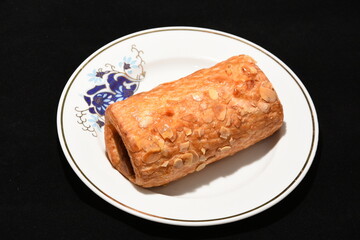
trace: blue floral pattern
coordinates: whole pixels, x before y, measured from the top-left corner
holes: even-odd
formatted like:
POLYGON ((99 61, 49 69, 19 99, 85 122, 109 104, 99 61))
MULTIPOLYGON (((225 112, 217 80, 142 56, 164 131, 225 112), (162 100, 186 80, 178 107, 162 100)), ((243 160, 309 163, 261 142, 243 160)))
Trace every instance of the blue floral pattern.
POLYGON ((138 67, 138 65, 136 65, 136 60, 134 60, 130 57, 123 57, 123 61, 119 63, 119 66, 123 68, 128 74, 132 74, 133 69, 139 68, 138 67))
POLYGON ((104 126, 104 124, 99 118, 97 115, 90 115, 89 119, 88 120, 89 124, 90 122, 91 127, 92 127, 98 131, 100 131, 102 126, 104 126))
POLYGON ((94 70, 86 76, 90 78, 87 80, 95 85, 87 91, 83 96, 83 98, 88 107, 87 109, 81 111, 79 107, 75 107, 77 122, 83 127, 81 128, 85 131, 91 132, 93 136, 97 137, 97 132, 102 130, 103 125, 104 127, 104 117, 106 108, 113 103, 124 100, 134 94, 138 88, 140 83, 145 77, 145 72, 143 66, 145 63, 140 55, 144 52, 138 50, 134 44, 130 50, 136 55, 123 57, 122 61, 119 62, 120 70, 118 70, 111 64, 105 64, 105 69, 99 68, 98 70, 94 70))
POLYGON ((92 82, 96 84, 98 83, 102 83, 103 81, 101 73, 98 73, 95 68, 92 72, 93 73, 89 73, 88 76, 90 77, 88 81, 91 82, 92 82))

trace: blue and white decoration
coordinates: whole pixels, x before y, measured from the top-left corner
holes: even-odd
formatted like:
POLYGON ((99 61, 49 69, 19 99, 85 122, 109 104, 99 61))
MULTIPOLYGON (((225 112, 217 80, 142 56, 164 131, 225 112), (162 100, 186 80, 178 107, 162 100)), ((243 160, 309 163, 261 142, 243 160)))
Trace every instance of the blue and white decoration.
POLYGON ((118 65, 121 70, 117 70, 115 66, 107 63, 104 68, 95 69, 87 75, 89 82, 93 83, 93 87, 87 91, 82 96, 88 107, 82 110, 78 107, 75 107, 77 122, 81 125, 83 130, 86 131, 91 132, 94 137, 98 136, 97 132, 101 131, 105 121, 104 116, 106 108, 111 104, 118 101, 121 101, 133 95, 137 90, 141 81, 145 78, 145 72, 143 66, 145 63, 141 56, 143 52, 137 49, 135 45, 132 45, 131 51, 133 56, 127 56, 122 58, 118 65))

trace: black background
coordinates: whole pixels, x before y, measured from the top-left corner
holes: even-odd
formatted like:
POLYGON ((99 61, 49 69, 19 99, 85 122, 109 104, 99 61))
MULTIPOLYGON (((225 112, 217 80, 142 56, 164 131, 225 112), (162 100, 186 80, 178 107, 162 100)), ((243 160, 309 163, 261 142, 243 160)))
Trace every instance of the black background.
POLYGON ((0 239, 193 239, 360 239, 359 180, 359 91, 359 10, 355 1, 262 1, 81 1, 4 1, 0 1, 1 85, 0 104, 1 108, 0 217, 0 239), (210 28, 234 34, 249 40, 267 49, 287 64, 300 78, 311 95, 317 109, 320 127, 319 146, 313 165, 304 180, 290 195, 274 207, 248 219, 229 224, 210 227, 179 227, 155 223, 135 217, 115 208, 98 197, 81 182, 69 166, 59 145, 56 128, 56 111, 61 92, 70 76, 82 61, 96 50, 111 41, 136 31, 163 26, 193 26, 210 28))

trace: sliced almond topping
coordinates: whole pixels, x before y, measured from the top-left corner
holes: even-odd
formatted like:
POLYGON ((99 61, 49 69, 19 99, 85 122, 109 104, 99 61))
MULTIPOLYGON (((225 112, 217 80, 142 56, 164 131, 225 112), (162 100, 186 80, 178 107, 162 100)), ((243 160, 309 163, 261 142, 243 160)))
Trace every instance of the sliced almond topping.
POLYGON ((206 150, 205 148, 201 148, 201 151, 205 156, 206 150))
POLYGON ((257 70, 254 66, 251 66, 250 71, 252 74, 257 74, 258 71, 257 70))
POLYGON ((177 168, 181 168, 183 165, 183 160, 179 158, 176 158, 174 161, 174 167, 177 168))
POLYGON ((207 157, 206 159, 205 155, 201 155, 199 159, 200 162, 202 162, 206 161, 207 157))
POLYGON ((201 138, 204 134, 204 130, 205 132, 204 128, 201 128, 199 131, 199 135, 201 138))
POLYGON ((180 119, 182 119, 189 122, 196 122, 197 121, 197 117, 193 114, 187 114, 189 115, 185 115, 185 116, 180 119))
POLYGON ((224 110, 222 112, 221 111, 217 117, 218 120, 223 121, 226 117, 226 113, 227 111, 225 107, 224 110))
POLYGON ((249 64, 245 64, 247 65, 244 67, 243 66, 243 71, 248 74, 252 74, 253 75, 257 73, 257 69, 253 66, 249 64))
POLYGON ((207 104, 204 102, 200 104, 200 106, 204 111, 207 107, 207 104))
POLYGON ((205 123, 211 123, 213 120, 214 113, 211 109, 207 109, 203 112, 202 116, 202 120, 203 119, 205 123))
POLYGON ((167 167, 169 163, 169 161, 166 161, 162 163, 161 166, 162 167, 167 167))
POLYGON ((162 149, 164 148, 165 142, 163 139, 158 136, 155 136, 155 138, 157 141, 158 146, 162 149))
POLYGON ((232 114, 231 116, 232 122, 236 128, 240 128, 241 124, 241 122, 239 118, 240 116, 235 115, 237 114, 232 114))
POLYGON ((220 137, 224 139, 227 139, 231 134, 230 129, 223 126, 220 128, 220 137))
POLYGON ((176 140, 177 136, 177 132, 176 132, 174 133, 173 134, 171 138, 170 136, 170 141, 173 142, 176 140))
POLYGON ((158 130, 160 134, 163 138, 164 140, 167 139, 171 139, 173 136, 174 135, 173 132, 168 124, 164 124, 164 126, 158 130))
POLYGON ((200 171, 205 168, 206 164, 207 163, 201 163, 198 167, 197 165, 196 171, 200 171))
POLYGON ((225 104, 218 104, 213 107, 213 110, 215 114, 215 116, 218 120, 223 121, 226 117, 227 109, 225 104))
POLYGON ((229 141, 230 145, 233 145, 235 142, 236 141, 232 138, 231 137, 229 141))
POLYGON ((142 148, 147 152, 160 152, 161 150, 160 146, 154 142, 150 142, 146 140, 144 140, 144 142, 142 144, 142 148))
POLYGON ((144 128, 145 128, 152 124, 153 122, 153 118, 150 116, 146 116, 137 120, 139 120, 139 127, 144 128))
POLYGON ((200 129, 198 129, 194 130, 194 135, 199 138, 201 138, 204 134, 204 129, 202 128, 200 129))
POLYGON ((211 89, 207 92, 209 92, 209 95, 211 99, 216 100, 218 99, 218 93, 215 89, 211 89))
POLYGON ((168 157, 170 153, 170 148, 166 146, 164 146, 164 148, 162 148, 161 154, 163 155, 161 156, 168 157))
POLYGON ((202 101, 202 97, 198 95, 194 95, 196 94, 192 95, 192 96, 194 100, 199 102, 202 101))
POLYGON ((150 167, 145 167, 140 170, 142 175, 146 175, 147 176, 153 174, 155 171, 157 169, 152 166, 148 166, 150 167))
POLYGON ((257 73, 257 69, 253 66, 251 66, 251 65, 247 67, 248 72, 251 74, 256 74, 257 73))
POLYGON ((179 149, 180 147, 180 152, 184 153, 185 152, 187 151, 190 145, 190 144, 189 140, 188 142, 180 143, 179 149))
POLYGON ((185 135, 184 131, 183 130, 182 128, 181 131, 177 131, 177 138, 179 142, 184 142, 186 138, 185 135))
POLYGON ((258 106, 261 111, 265 113, 268 113, 270 110, 270 105, 271 104, 260 101, 257 106, 258 106))
POLYGON ((232 148, 229 146, 225 146, 221 148, 219 148, 220 152, 226 152, 230 150, 232 148))
POLYGON ((155 162, 159 160, 161 156, 160 153, 157 153, 149 152, 145 154, 143 160, 145 163, 150 164, 155 162))
POLYGON ((272 90, 268 88, 260 86, 260 90, 259 88, 261 98, 265 101, 268 102, 273 102, 277 100, 277 96, 275 92, 275 91, 272 90))
POLYGON ((186 163, 184 164, 191 164, 193 160, 194 157, 192 153, 186 153, 181 156, 182 160, 186 163))
POLYGON ((228 117, 226 121, 226 122, 225 126, 228 127, 230 126, 232 121, 231 122, 231 117, 228 117))
POLYGON ((189 153, 192 154, 193 158, 192 156, 192 163, 194 163, 198 161, 199 161, 199 156, 196 151, 192 150, 190 150, 189 153))
POLYGON ((192 130, 186 127, 184 127, 184 132, 186 136, 188 136, 192 134, 192 130))

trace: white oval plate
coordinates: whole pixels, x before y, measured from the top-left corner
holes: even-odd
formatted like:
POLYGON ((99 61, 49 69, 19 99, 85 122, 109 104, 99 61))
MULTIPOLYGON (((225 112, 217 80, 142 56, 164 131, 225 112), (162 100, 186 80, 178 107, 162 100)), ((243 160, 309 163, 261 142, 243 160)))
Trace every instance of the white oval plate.
MULTIPOLYGON (((196 226, 223 224, 243 219, 258 213, 274 205, 290 193, 301 181, 309 169, 316 151, 318 139, 318 124, 316 112, 312 101, 307 91, 299 79, 286 65, 273 55, 257 45, 239 37, 222 32, 208 29, 189 27, 165 27, 138 32, 118 39, 101 48, 85 60, 72 75, 66 84, 59 102, 57 120, 58 133, 61 145, 68 162, 79 177, 92 191, 111 204, 131 214, 150 220, 173 225, 196 226), (165 186, 152 189, 142 189, 130 183, 110 165, 105 153, 102 124, 101 107, 106 107, 114 98, 121 99, 127 88, 140 92, 149 90, 162 83, 180 78, 202 68, 211 66, 232 56, 246 53, 253 57, 272 83, 283 105, 285 117, 283 127, 273 136, 233 156, 210 165, 206 169, 165 186), (127 75, 130 80, 127 85, 121 83, 121 76, 127 75), (115 80, 119 82, 116 89, 110 82, 115 80), (88 92, 97 85, 99 89, 88 92)), ((128 96, 134 92, 128 91, 128 96)))

